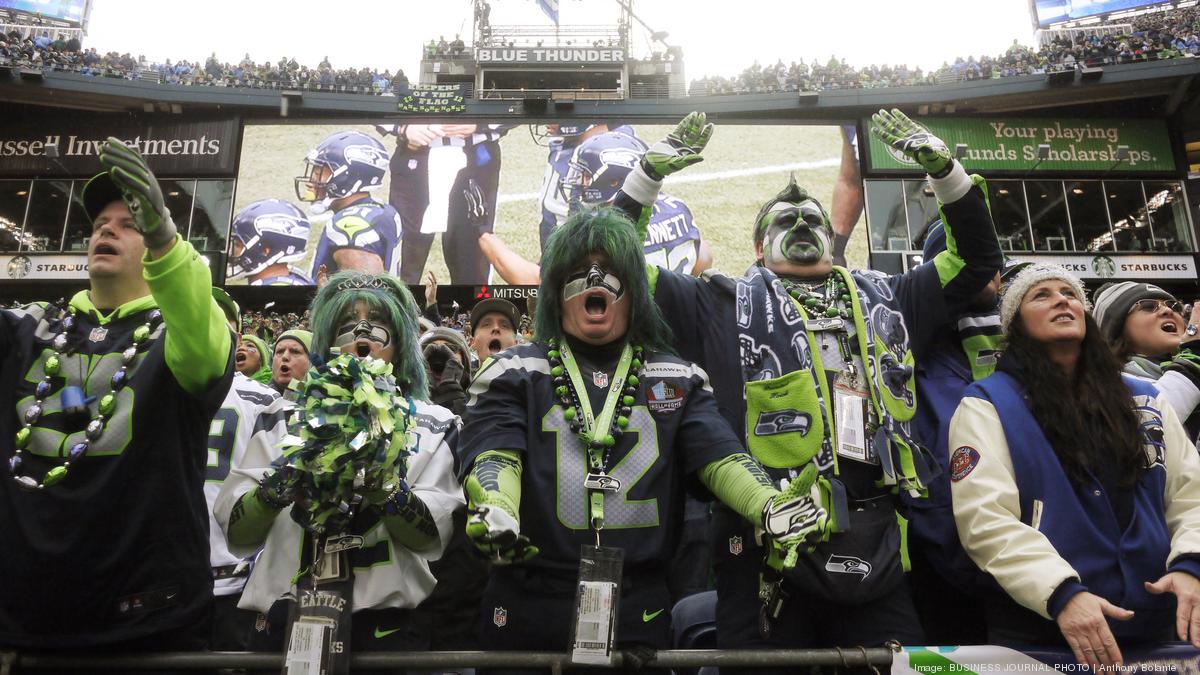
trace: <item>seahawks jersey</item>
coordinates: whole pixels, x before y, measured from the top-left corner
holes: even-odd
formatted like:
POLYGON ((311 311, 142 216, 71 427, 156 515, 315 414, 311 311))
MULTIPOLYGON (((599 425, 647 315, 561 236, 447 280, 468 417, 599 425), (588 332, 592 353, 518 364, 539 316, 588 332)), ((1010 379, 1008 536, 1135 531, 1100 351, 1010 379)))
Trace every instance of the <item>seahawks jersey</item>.
POLYGON ((81 291, 69 302, 77 311, 61 350, 51 345, 63 328, 57 311, 38 304, 0 312, 0 427, 0 459, 7 467, 0 484, 0 633, 0 645, 41 649, 78 648, 115 643, 196 625, 207 618, 213 595, 203 483, 208 427, 228 389, 233 370, 228 330, 208 286, 209 272, 189 243, 180 241, 158 260, 145 262, 145 276, 154 295, 130 301, 104 316, 91 302, 87 291, 81 291), (26 419, 34 420, 18 474, 41 481, 85 435, 85 425, 99 413, 100 397, 109 392, 115 377, 119 384, 115 407, 84 456, 71 462, 67 476, 55 485, 34 491, 21 490, 7 474, 16 432, 26 419), (160 311, 164 319, 122 369, 134 332, 160 311), (86 410, 75 415, 62 409, 66 387, 79 387, 87 394, 86 410), (45 364, 57 350, 60 374, 49 378, 49 391, 37 398, 38 385, 46 380, 45 364))
POLYGON ((324 264, 331 274, 339 269, 333 258, 335 251, 345 248, 359 249, 379 256, 387 273, 399 274, 401 227, 400 216, 393 207, 366 198, 336 212, 324 227, 313 261, 312 270, 314 274, 324 264))
MULTIPOLYGON (((603 544, 623 548, 626 565, 657 566, 670 559, 682 529, 686 488, 695 472, 711 462, 741 451, 741 444, 719 414, 704 370, 667 354, 650 353, 639 374, 641 380, 627 429, 609 455, 606 471, 621 483, 618 491, 605 494, 603 544)), ((583 486, 587 471, 585 451, 557 403, 547 358, 548 346, 540 342, 515 346, 486 362, 471 385, 460 453, 460 478, 465 477, 480 454, 494 450, 516 450, 522 458, 520 529, 542 551, 526 565, 571 570, 577 569, 581 545, 596 541, 589 527, 588 491, 583 486)), ((613 370, 590 370, 577 353, 590 399, 601 400, 609 386, 613 370)))
POLYGON ((699 260, 701 235, 690 210, 683 201, 667 196, 660 196, 654 204, 647 228, 644 249, 647 263, 682 274, 691 274, 699 260))
MULTIPOLYGON (((461 488, 454 479, 452 447, 456 444, 458 433, 457 418, 446 409, 417 400, 413 451, 407 458, 407 479, 413 493, 425 503, 437 526, 441 541, 429 550, 417 552, 393 543, 375 508, 362 511, 351 524, 351 531, 364 537, 364 545, 349 554, 354 568, 353 609, 414 608, 431 594, 436 582, 428 562, 440 558, 451 536, 452 512, 464 504, 461 488)), ((265 613, 275 601, 296 590, 292 581, 300 567, 302 529, 285 509, 278 513, 237 606, 265 613)), ((226 531, 237 499, 258 485, 280 453, 276 441, 287 427, 284 415, 264 412, 268 418, 257 423, 242 463, 232 468, 219 493, 215 510, 218 521, 226 531)), ((234 555, 245 556, 254 554, 256 547, 230 547, 234 555)), ((282 397, 276 405, 285 412, 295 405, 282 397)))
POLYGON ((249 285, 256 286, 280 286, 303 285, 313 285, 313 280, 303 274, 299 270, 289 267, 288 272, 284 275, 268 277, 251 281, 249 285))
MULTIPOLYGON (((241 564, 243 559, 229 552, 224 535, 212 514, 217 495, 232 466, 240 464, 247 444, 256 427, 260 414, 280 396, 275 390, 250 379, 239 373, 235 373, 232 384, 221 407, 211 422, 208 439, 208 457, 204 490, 209 509, 210 523, 209 537, 211 566, 215 568, 241 564)), ((245 576, 226 578, 219 578, 214 581, 214 594, 219 596, 239 593, 245 584, 245 576)))
MULTIPOLYGON (((548 144, 549 150, 546 169, 541 190, 542 220, 541 229, 548 235, 552 228, 562 224, 568 215, 568 208, 563 183, 569 169, 570 161, 581 142, 582 135, 569 138, 554 138, 548 144)), ((632 126, 623 125, 609 130, 637 137, 632 126)))

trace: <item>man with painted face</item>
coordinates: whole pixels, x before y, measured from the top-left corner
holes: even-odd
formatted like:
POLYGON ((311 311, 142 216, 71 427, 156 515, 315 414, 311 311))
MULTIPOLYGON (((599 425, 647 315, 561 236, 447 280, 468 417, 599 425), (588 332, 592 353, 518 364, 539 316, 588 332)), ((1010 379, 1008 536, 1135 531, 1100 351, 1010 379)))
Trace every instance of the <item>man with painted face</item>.
MULTIPOLYGON (((912 438, 909 427, 916 401, 913 380, 914 360, 929 352, 937 330, 989 283, 1002 263, 979 177, 969 177, 950 155, 944 143, 897 110, 875 114, 873 132, 927 169, 947 225, 947 252, 896 277, 832 265, 832 230, 823 207, 793 180, 758 212, 752 230, 758 262, 739 280, 715 273, 698 279, 653 267, 648 276, 681 355, 702 365, 712 376, 718 403, 753 455, 776 481, 817 469, 821 506, 829 512, 821 543, 792 570, 779 574, 776 556, 754 544, 753 531, 725 508, 714 515, 714 555, 718 584, 718 640, 723 647, 877 645, 893 639, 912 644, 922 636, 904 580, 902 540, 896 517, 894 492, 923 495, 934 463, 912 438)), ((664 177, 697 162, 712 131, 701 113, 691 113, 666 140, 653 145, 626 181, 615 203, 643 224, 664 177)))
MULTIPOLYGON (((313 299, 311 351, 322 363, 341 353, 391 362, 398 390, 409 400, 410 427, 406 478, 395 483, 391 491, 363 489, 363 501, 347 531, 364 539, 348 556, 347 564, 353 568, 351 651, 428 649, 431 627, 415 619, 412 610, 429 596, 436 583, 428 562, 440 558, 451 535, 451 513, 464 503, 454 478, 452 450, 458 432, 453 413, 429 403, 426 374, 417 340, 417 308, 412 296, 396 277, 346 271, 333 275, 313 299)), ((296 429, 287 426, 284 413, 260 423, 247 448, 244 461, 233 468, 218 497, 215 511, 233 554, 248 555, 263 548, 238 607, 265 613, 268 629, 252 637, 252 649, 281 650, 288 612, 294 600, 302 553, 312 555, 311 539, 297 522, 293 503, 302 501, 295 472, 279 467, 280 450, 275 440, 296 429)), ((396 433, 405 433, 406 426, 398 422, 396 433)))
POLYGON ((543 257, 534 342, 510 348, 486 361, 470 388, 460 455, 460 475, 475 513, 466 532, 495 563, 483 601, 481 648, 497 650, 561 650, 568 646, 581 546, 598 544, 624 552, 616 645, 666 647, 668 641, 670 602, 666 578, 667 564, 682 531, 685 489, 705 487, 754 527, 765 528, 782 557, 794 562, 796 550, 826 519, 812 495, 816 469, 798 477, 783 494, 777 491, 721 418, 703 370, 671 354, 671 333, 648 293, 643 249, 631 223, 610 207, 577 213, 551 235, 543 257))

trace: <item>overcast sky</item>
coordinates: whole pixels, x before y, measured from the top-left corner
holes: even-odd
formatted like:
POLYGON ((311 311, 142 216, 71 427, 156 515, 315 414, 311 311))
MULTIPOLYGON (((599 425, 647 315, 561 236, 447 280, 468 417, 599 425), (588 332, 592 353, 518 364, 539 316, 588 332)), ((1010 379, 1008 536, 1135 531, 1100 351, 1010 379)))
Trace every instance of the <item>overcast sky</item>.
MULTIPOLYGON (((833 54, 856 66, 903 63, 928 69, 960 55, 1000 54, 1016 39, 1025 44, 1033 43, 1028 0, 739 0, 727 3, 714 0, 634 0, 634 12, 655 30, 669 32, 668 43, 683 47, 687 80, 707 75, 734 75, 756 60, 764 64, 798 59, 826 61, 833 54)), ((222 61, 239 61, 247 51, 255 61, 278 61, 284 54, 313 67, 326 55, 335 67, 403 68, 415 82, 423 43, 442 35, 449 41, 459 31, 470 42, 472 7, 470 0, 208 0, 94 0, 86 44, 102 51, 128 52, 155 60, 203 60, 214 50, 222 61)), ((561 25, 615 24, 620 11, 616 0, 561 0, 561 25)), ((492 25, 551 25, 532 0, 492 0, 492 25)), ((634 38, 633 54, 648 53, 647 32, 639 29, 634 38)))

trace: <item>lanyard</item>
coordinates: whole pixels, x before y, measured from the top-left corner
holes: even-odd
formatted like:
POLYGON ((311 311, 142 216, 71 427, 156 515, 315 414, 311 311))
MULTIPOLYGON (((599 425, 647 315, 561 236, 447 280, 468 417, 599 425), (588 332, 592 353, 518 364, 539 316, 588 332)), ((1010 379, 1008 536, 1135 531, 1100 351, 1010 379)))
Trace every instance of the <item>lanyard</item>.
POLYGON ((591 401, 577 363, 568 344, 564 341, 560 348, 563 368, 570 379, 583 416, 581 437, 590 440, 585 445, 590 472, 585 483, 589 496, 591 525, 596 530, 598 542, 604 519, 604 492, 609 491, 600 485, 609 484, 604 480, 607 461, 612 448, 603 442, 609 432, 631 366, 633 350, 630 344, 625 345, 610 383, 608 394, 598 415, 593 411, 591 401))

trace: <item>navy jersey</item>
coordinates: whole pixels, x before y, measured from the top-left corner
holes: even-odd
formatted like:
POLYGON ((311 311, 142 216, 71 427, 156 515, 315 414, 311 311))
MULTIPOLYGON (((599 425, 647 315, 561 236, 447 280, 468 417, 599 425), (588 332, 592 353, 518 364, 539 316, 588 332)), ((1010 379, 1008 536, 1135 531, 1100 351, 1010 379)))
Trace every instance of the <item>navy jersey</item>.
POLYGON ((283 275, 262 278, 249 282, 253 286, 280 286, 303 285, 313 285, 313 280, 303 274, 298 270, 290 267, 287 274, 283 275))
MULTIPOLYGON (((557 137, 551 140, 548 145, 549 150, 546 170, 541 190, 542 221, 540 226, 543 234, 543 242, 553 228, 561 224, 569 213, 562 183, 568 172, 570 161, 582 140, 582 135, 568 138, 557 137)), ((637 137, 632 126, 623 125, 609 130, 637 137)))
MULTIPOLYGON (((613 449, 607 465, 608 473, 622 482, 619 491, 605 495, 605 528, 601 537, 602 544, 623 548, 626 565, 655 566, 670 560, 682 528, 687 479, 705 465, 742 450, 740 442, 720 416, 704 370, 670 355, 649 353, 640 374, 641 382, 627 429, 613 449)), ((511 348, 486 363, 471 386, 460 448, 460 477, 466 476, 479 454, 494 450, 516 450, 522 458, 521 529, 541 551, 528 565, 574 570, 578 565, 580 546, 596 540, 589 526, 588 494, 583 485, 587 471, 585 451, 556 402, 545 343, 531 343, 511 348)), ((612 370, 601 376, 580 361, 591 399, 603 398, 612 370)))
POLYGON ((699 258, 701 235, 690 210, 683 201, 667 196, 660 196, 653 205, 652 212, 647 228, 644 250, 647 263, 679 273, 691 274, 699 258))
POLYGON ((364 199, 337 211, 325 226, 313 259, 313 274, 324 264, 331 274, 338 269, 333 257, 334 252, 343 248, 360 249, 377 255, 382 259, 384 270, 390 274, 398 274, 399 270, 401 230, 401 219, 394 208, 368 199, 364 199))

